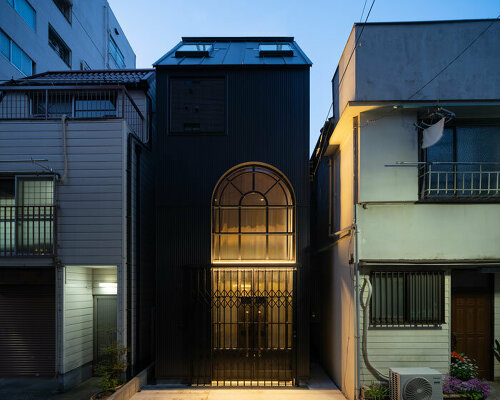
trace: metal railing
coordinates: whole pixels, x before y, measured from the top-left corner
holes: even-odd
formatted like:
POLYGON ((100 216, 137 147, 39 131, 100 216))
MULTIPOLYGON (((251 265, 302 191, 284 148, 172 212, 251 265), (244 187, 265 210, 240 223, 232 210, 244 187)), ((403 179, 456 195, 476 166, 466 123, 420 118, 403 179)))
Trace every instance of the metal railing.
POLYGON ((20 87, 2 86, 0 90, 0 120, 48 120, 59 119, 64 115, 72 119, 125 119, 134 135, 145 144, 149 141, 149 133, 145 123, 145 118, 124 86, 87 86, 83 87, 73 86, 45 87, 20 87))
POLYGON ((56 235, 55 231, 56 223, 56 219, 55 206, 0 206, 0 257, 29 256, 50 256, 55 255, 56 245, 56 235))
POLYGON ((492 162, 479 163, 449 162, 435 162, 431 163, 419 163, 421 184, 421 191, 420 195, 421 199, 441 199, 445 200, 462 199, 467 199, 488 200, 500 198, 500 163, 492 162))

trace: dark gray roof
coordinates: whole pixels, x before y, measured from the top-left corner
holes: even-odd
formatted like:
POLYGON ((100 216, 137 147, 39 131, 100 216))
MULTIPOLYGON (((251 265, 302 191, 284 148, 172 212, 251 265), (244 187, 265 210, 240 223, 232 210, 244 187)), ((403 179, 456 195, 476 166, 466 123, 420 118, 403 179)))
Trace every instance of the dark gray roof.
POLYGON ((82 71, 78 70, 58 71, 49 71, 21 79, 7 82, 6 84, 28 85, 39 84, 121 84, 125 85, 145 83, 150 77, 154 73, 154 69, 131 69, 129 70, 94 70, 82 71))
POLYGON ((297 66, 301 65, 310 66, 312 63, 295 41, 293 37, 183 37, 181 42, 168 52, 153 65, 156 66, 190 66, 194 65, 205 66, 232 65, 232 66, 251 65, 257 66, 272 65, 284 65, 297 66), (176 57, 175 52, 181 45, 191 43, 212 43, 214 48, 209 57, 176 57), (293 56, 267 57, 259 57, 259 45, 263 43, 287 43, 293 48, 293 56))

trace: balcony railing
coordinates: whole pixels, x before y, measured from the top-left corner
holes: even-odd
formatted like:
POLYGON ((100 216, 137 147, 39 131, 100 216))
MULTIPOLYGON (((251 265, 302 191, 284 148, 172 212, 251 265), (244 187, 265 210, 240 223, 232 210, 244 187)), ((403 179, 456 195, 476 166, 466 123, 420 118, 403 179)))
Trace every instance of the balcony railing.
POLYGON ((451 162, 434 162, 432 163, 418 163, 420 168, 421 190, 420 199, 443 200, 500 200, 500 163, 492 162, 479 163, 451 162))
POLYGON ((50 256, 55 255, 56 243, 56 235, 55 231, 56 223, 56 215, 54 206, 0 206, 0 257, 29 256, 50 256))
POLYGON ((95 86, 91 87, 63 86, 46 88, 34 87, 20 87, 2 86, 0 90, 0 120, 48 120, 59 119, 64 115, 72 119, 122 119, 126 120, 134 135, 143 142, 147 143, 149 139, 148 129, 145 125, 145 118, 126 89, 121 86, 95 86))

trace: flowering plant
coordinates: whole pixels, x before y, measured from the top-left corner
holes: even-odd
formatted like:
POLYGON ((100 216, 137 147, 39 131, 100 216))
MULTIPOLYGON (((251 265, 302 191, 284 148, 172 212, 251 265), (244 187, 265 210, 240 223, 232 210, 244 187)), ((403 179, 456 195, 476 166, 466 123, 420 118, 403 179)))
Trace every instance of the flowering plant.
POLYGON ((473 400, 481 400, 485 399, 489 396, 491 388, 489 384, 486 381, 475 378, 467 381, 463 381, 459 379, 449 375, 445 375, 443 383, 443 392, 447 394, 460 394, 465 395, 468 399, 473 400))
POLYGON ((478 377, 478 367, 473 361, 463 354, 452 352, 451 354, 450 375, 462 381, 468 381, 474 379, 478 377))

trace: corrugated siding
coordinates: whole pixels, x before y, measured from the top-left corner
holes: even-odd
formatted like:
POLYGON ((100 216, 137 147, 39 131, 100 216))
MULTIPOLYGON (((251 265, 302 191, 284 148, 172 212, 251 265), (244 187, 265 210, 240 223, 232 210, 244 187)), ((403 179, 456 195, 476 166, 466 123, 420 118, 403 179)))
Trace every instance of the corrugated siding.
MULTIPOLYGON (((449 370, 450 336, 450 329, 451 277, 448 272, 445 276, 445 324, 438 328, 386 328, 382 329, 368 328, 367 346, 370 361, 372 365, 386 375, 390 367, 430 367, 446 374, 449 370)), ((361 385, 367 385, 376 380, 362 361, 360 371, 361 385)), ((365 290, 365 299, 367 293, 365 290)))
MULTIPOLYGON (((297 263, 303 270, 299 275, 297 325, 297 374, 299 378, 306 377, 309 371, 309 293, 306 287, 309 258, 309 69, 284 69, 277 70, 204 70, 193 72, 198 75, 225 76, 227 93, 227 135, 168 135, 168 83, 170 70, 157 70, 158 140, 154 147, 156 156, 157 252, 157 354, 156 371, 157 377, 189 381, 190 369, 184 331, 186 327, 183 306, 182 270, 189 265, 207 266, 211 263, 210 240, 210 208, 212 192, 219 178, 229 169, 244 162, 263 162, 278 168, 291 182, 297 199, 297 263)), ((177 76, 186 76, 186 71, 177 71, 177 76)))
POLYGON ((64 295, 63 328, 63 373, 65 373, 79 367, 93 360, 93 270, 90 268, 72 266, 66 268, 65 274, 64 295))
POLYGON ((154 321, 153 316, 155 300, 155 243, 154 170, 154 162, 151 151, 133 142, 131 152, 131 201, 132 207, 131 212, 132 228, 131 239, 132 247, 130 264, 132 268, 132 288, 135 300, 131 305, 133 318, 134 334, 133 340, 135 351, 137 370, 144 368, 152 361, 152 352, 154 340, 154 321))
MULTIPOLYGON (((493 312, 494 318, 493 322, 494 330, 493 340, 497 339, 500 340, 500 273, 496 273, 494 280, 494 293, 493 312)), ((500 377, 500 363, 494 357, 494 377, 495 379, 500 377)))
MULTIPOLYGON (((58 254, 62 264, 91 265, 117 265, 121 263, 122 251, 122 236, 123 156, 124 122, 118 120, 102 121, 69 121, 67 128, 68 162, 68 174, 64 184, 57 184, 58 224, 58 254)), ((62 176, 64 172, 64 162, 62 140, 61 123, 56 121, 21 121, 11 122, 1 121, 0 126, 0 160, 29 160, 29 158, 45 158, 49 160, 40 164, 52 168, 62 176)), ((0 164, 0 172, 43 172, 42 168, 29 162, 17 163, 4 163, 0 164)))

